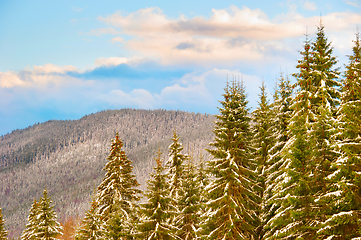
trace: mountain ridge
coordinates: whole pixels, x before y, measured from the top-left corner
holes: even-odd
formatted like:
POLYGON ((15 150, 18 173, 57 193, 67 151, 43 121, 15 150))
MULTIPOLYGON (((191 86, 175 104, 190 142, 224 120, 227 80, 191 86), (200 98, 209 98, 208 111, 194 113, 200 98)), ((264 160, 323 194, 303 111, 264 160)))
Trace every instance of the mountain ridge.
POLYGON ((13 236, 18 237, 25 225, 29 208, 34 199, 41 197, 42 190, 46 187, 54 203, 59 216, 60 220, 70 216, 80 216, 88 209, 90 198, 95 188, 104 176, 103 168, 110 149, 111 141, 117 131, 124 144, 123 149, 133 164, 133 170, 143 189, 154 164, 153 159, 159 146, 163 153, 163 159, 167 156, 173 130, 176 129, 186 153, 192 154, 196 157, 200 154, 208 155, 204 150, 213 137, 212 131, 215 118, 213 115, 191 113, 179 111, 121 109, 119 110, 108 110, 88 115, 76 120, 54 120, 28 127, 0 137, 0 206, 3 210, 6 225, 13 236))

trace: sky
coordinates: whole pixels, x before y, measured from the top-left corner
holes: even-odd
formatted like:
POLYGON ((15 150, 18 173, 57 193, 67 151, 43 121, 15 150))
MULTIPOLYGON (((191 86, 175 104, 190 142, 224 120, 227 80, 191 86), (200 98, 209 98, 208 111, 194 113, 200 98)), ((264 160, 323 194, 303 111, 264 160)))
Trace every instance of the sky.
POLYGON ((0 2, 0 136, 32 125, 50 120, 78 119, 85 115, 109 109, 133 108, 140 109, 163 109, 214 114, 218 114, 218 108, 227 79, 240 78, 244 81, 250 108, 254 110, 257 106, 260 85, 264 80, 270 102, 281 71, 285 76, 297 72, 296 65, 307 33, 309 39, 314 40, 320 18, 325 26, 325 33, 331 43, 341 72, 347 62, 352 48, 357 26, 361 24, 361 0, 351 0, 313 1, 309 0, 243 1, 216 0, 198 1, 181 0, 134 1, 88 0, 79 1, 14 0, 0 2))

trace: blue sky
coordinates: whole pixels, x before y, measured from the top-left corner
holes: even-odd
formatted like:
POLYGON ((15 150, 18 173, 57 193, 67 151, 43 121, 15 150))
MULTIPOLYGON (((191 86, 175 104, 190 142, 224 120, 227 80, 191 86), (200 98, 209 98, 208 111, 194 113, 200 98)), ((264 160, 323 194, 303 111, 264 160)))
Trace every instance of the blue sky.
POLYGON ((256 108, 260 84, 264 79, 270 95, 281 70, 289 74, 294 72, 306 30, 310 38, 314 38, 320 15, 325 25, 325 31, 334 48, 334 55, 338 57, 340 70, 347 62, 346 55, 350 54, 356 28, 361 22, 361 4, 360 0, 318 1, 305 0, 253 1, 123 1, 65 1, 0 1, 0 135, 40 122, 55 119, 76 119, 88 114, 107 109, 131 108, 154 109, 162 108, 216 114, 227 77, 243 76, 248 94, 249 107, 256 108))

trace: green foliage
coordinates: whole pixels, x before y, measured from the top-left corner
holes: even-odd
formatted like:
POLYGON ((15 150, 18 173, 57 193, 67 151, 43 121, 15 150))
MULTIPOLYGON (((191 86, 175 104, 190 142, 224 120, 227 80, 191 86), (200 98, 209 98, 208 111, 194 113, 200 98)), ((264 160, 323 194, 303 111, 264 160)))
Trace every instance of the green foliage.
POLYGON ((338 238, 349 239, 356 239, 361 237, 361 222, 360 218, 361 204, 361 179, 360 175, 361 167, 361 142, 360 138, 361 134, 361 122, 360 118, 361 114, 361 93, 360 89, 361 83, 361 66, 359 63, 361 55, 361 43, 359 37, 357 33, 355 44, 353 48, 353 53, 349 58, 349 63, 346 67, 345 77, 342 88, 342 99, 341 103, 339 120, 340 124, 338 137, 341 154, 334 165, 337 170, 328 177, 335 183, 330 195, 332 199, 333 214, 329 216, 319 231, 319 235, 325 237, 333 236, 338 238))
POLYGON ((75 238, 77 240, 101 240, 105 239, 104 236, 104 230, 102 227, 103 223, 100 219, 100 215, 97 212, 97 204, 94 198, 91 204, 91 208, 85 213, 85 216, 83 220, 82 219, 82 224, 80 228, 77 232, 75 238))
POLYGON ((289 158, 289 163, 286 169, 286 176, 281 184, 283 188, 281 190, 275 197, 276 201, 280 201, 281 205, 277 210, 274 217, 269 221, 267 227, 271 229, 267 234, 265 239, 282 239, 286 238, 295 239, 301 237, 305 239, 317 239, 315 235, 316 231, 314 217, 314 197, 311 191, 313 182, 312 172, 314 168, 314 163, 312 160, 312 145, 307 134, 307 130, 304 123, 305 119, 299 117, 299 121, 294 125, 298 127, 292 129, 294 141, 291 148, 287 154, 287 158, 289 158))
POLYGON ((200 204, 199 208, 200 206, 199 212, 200 210, 200 218, 204 219, 204 214, 206 211, 206 202, 208 201, 207 194, 208 193, 206 189, 206 188, 208 185, 210 180, 208 171, 206 168, 206 167, 203 155, 201 155, 200 154, 199 159, 200 160, 197 167, 196 177, 196 181, 199 187, 200 195, 199 204, 200 204))
POLYGON ((184 166, 183 175, 183 179, 181 187, 180 195, 177 204, 179 211, 175 219, 175 224, 178 228, 177 234, 179 238, 185 240, 189 240, 196 239, 197 235, 197 231, 199 227, 200 217, 201 191, 199 183, 197 177, 197 173, 196 168, 192 161, 192 158, 189 158, 187 163, 184 166))
POLYGON ((37 217, 36 215, 37 222, 38 220, 38 225, 35 232, 35 238, 41 240, 48 240, 57 239, 58 236, 62 235, 62 228, 60 224, 57 220, 57 216, 55 211, 53 210, 54 206, 51 206, 52 200, 51 202, 50 197, 47 196, 47 190, 45 189, 43 193, 43 197, 39 200, 38 211, 39 211, 37 217))
POLYGON ((43 192, 43 197, 37 202, 35 199, 30 211, 28 219, 28 223, 20 239, 28 240, 32 239, 41 240, 49 240, 58 239, 58 237, 62 235, 62 228, 60 224, 57 220, 57 216, 54 210, 54 206, 51 206, 52 201, 50 199, 47 195, 47 191, 46 188, 43 192))
POLYGON ((169 159, 166 164, 166 165, 168 172, 168 177, 170 181, 170 195, 174 201, 177 201, 178 195, 179 197, 179 192, 181 188, 183 176, 183 161, 188 157, 180 152, 183 150, 183 145, 179 142, 179 138, 175 130, 173 132, 172 144, 169 147, 169 159))
POLYGON ((38 223, 38 219, 36 218, 39 212, 39 204, 35 199, 30 209, 30 212, 28 216, 28 224, 27 224, 25 229, 22 234, 21 237, 22 240, 28 240, 35 239, 35 237, 33 234, 37 229, 38 223))
POLYGON ((178 239, 175 234, 177 230, 172 224, 172 220, 178 210, 172 205, 172 200, 169 194, 169 186, 167 174, 164 173, 164 167, 162 166, 161 153, 159 149, 158 156, 155 160, 157 164, 154 170, 156 171, 150 174, 151 179, 147 181, 147 190, 145 194, 147 198, 147 202, 140 205, 139 211, 140 213, 140 222, 137 227, 138 231, 137 238, 142 239, 157 240, 178 239))
POLYGON ((283 154, 283 150, 287 141, 289 140, 290 136, 288 126, 292 111, 291 107, 292 97, 292 87, 288 78, 284 78, 282 72, 274 95, 274 103, 272 105, 272 126, 270 130, 272 132, 272 136, 275 142, 269 151, 269 157, 266 164, 265 172, 266 178, 265 182, 266 188, 263 195, 262 208, 262 214, 259 216, 262 218, 264 226, 263 229, 262 234, 267 236, 272 235, 273 228, 269 227, 268 222, 274 217, 277 210, 281 205, 281 201, 274 197, 284 187, 280 184, 279 184, 284 177, 286 172, 286 163, 288 162, 283 154))
POLYGON ((317 232, 322 226, 321 224, 327 220, 327 216, 332 213, 330 193, 334 187, 328 177, 335 170, 330 166, 337 158, 335 147, 336 122, 334 117, 336 113, 340 95, 337 88, 340 86, 338 82, 338 71, 332 68, 337 62, 332 53, 332 49, 325 36, 322 21, 317 30, 317 39, 312 43, 306 38, 303 52, 301 51, 302 58, 298 63, 299 73, 293 75, 297 78, 298 90, 291 107, 293 112, 289 121, 290 137, 283 152, 285 159, 285 174, 279 178, 275 188, 279 191, 274 193, 272 203, 281 202, 281 207, 276 211, 274 216, 267 224, 267 239, 297 238, 312 239, 318 239, 317 232))
POLYGON ((4 223, 5 225, 5 222, 3 218, 2 211, 1 207, 0 210, 0 240, 5 240, 7 239, 7 235, 8 233, 5 228, 4 223))
POLYGON ((118 240, 133 239, 134 231, 134 229, 132 225, 131 218, 129 218, 121 211, 114 211, 111 215, 105 226, 105 233, 106 239, 114 240, 118 240))
MULTIPOLYGON (((123 144, 117 132, 116 136, 112 143, 110 153, 108 157, 108 161, 104 168, 106 172, 105 177, 98 187, 97 192, 97 197, 96 199, 98 207, 98 211, 102 221, 106 222, 111 232, 117 231, 114 228, 115 224, 119 222, 123 224, 122 226, 116 226, 122 229, 128 229, 128 233, 124 233, 125 235, 130 236, 133 230, 128 228, 126 223, 134 221, 136 218, 136 206, 139 199, 140 190, 135 187, 139 186, 134 174, 132 172, 132 167, 131 162, 126 156, 124 151, 121 150, 123 144), (110 223, 107 223, 109 219, 110 223)), ((111 234, 117 239, 117 233, 111 234)))
POLYGON ((263 232, 263 225, 267 222, 267 217, 265 216, 269 214, 269 206, 265 204, 269 197, 267 193, 265 194, 267 187, 266 182, 270 171, 267 171, 270 166, 270 160, 271 156, 270 150, 274 147, 275 143, 274 128, 274 122, 272 121, 274 118, 272 109, 267 98, 266 89, 263 81, 260 88, 261 92, 259 96, 260 98, 258 103, 258 107, 252 113, 253 117, 252 121, 253 121, 252 129, 253 135, 252 145, 254 149, 253 156, 254 160, 257 165, 256 171, 257 175, 258 186, 260 190, 257 193, 262 200, 261 208, 259 209, 257 214, 262 217, 263 221, 257 229, 257 233, 261 239, 262 238, 263 232))
POLYGON ((323 104, 329 105, 333 114, 335 114, 337 110, 336 108, 339 104, 340 93, 337 88, 341 86, 338 80, 340 74, 338 69, 334 69, 334 66, 337 62, 336 57, 332 55, 333 49, 331 46, 331 42, 328 42, 324 32, 324 26, 321 20, 320 24, 317 28, 317 36, 315 41, 312 45, 312 69, 311 73, 312 77, 312 86, 314 87, 315 93, 311 101, 313 105, 319 106, 323 104), (325 90, 325 93, 320 92, 325 90))
POLYGON ((255 229, 260 223, 255 211, 259 206, 260 199, 254 191, 257 183, 254 170, 256 166, 251 158, 251 141, 250 120, 244 87, 238 82, 232 82, 232 85, 226 87, 224 95, 224 99, 221 103, 220 114, 216 116, 218 120, 214 129, 215 137, 215 141, 211 144, 214 148, 209 150, 213 158, 209 163, 209 170, 212 175, 212 181, 207 188, 209 201, 207 203, 207 218, 203 224, 203 236, 208 239, 256 239, 255 229))

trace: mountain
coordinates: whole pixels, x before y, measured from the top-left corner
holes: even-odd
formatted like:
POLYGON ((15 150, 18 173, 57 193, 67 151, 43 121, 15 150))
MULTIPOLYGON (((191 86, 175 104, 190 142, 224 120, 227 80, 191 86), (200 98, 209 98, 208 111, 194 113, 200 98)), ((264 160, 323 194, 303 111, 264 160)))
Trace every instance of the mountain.
POLYGON ((214 116, 205 114, 198 114, 179 111, 122 109, 120 110, 109 110, 85 116, 79 120, 67 121, 50 121, 32 126, 0 137, 0 206, 3 210, 6 226, 12 236, 18 237, 25 226, 30 207, 34 199, 39 199, 44 188, 47 188, 49 195, 55 204, 55 208, 61 221, 71 216, 82 216, 89 207, 89 202, 94 191, 104 176, 103 168, 110 149, 111 141, 117 131, 124 144, 123 149, 133 164, 133 169, 143 190, 153 166, 153 159, 159 146, 166 159, 174 128, 180 137, 180 142, 184 144, 184 152, 192 154, 196 157, 200 154, 208 155, 205 151, 213 137, 212 133, 214 116))

